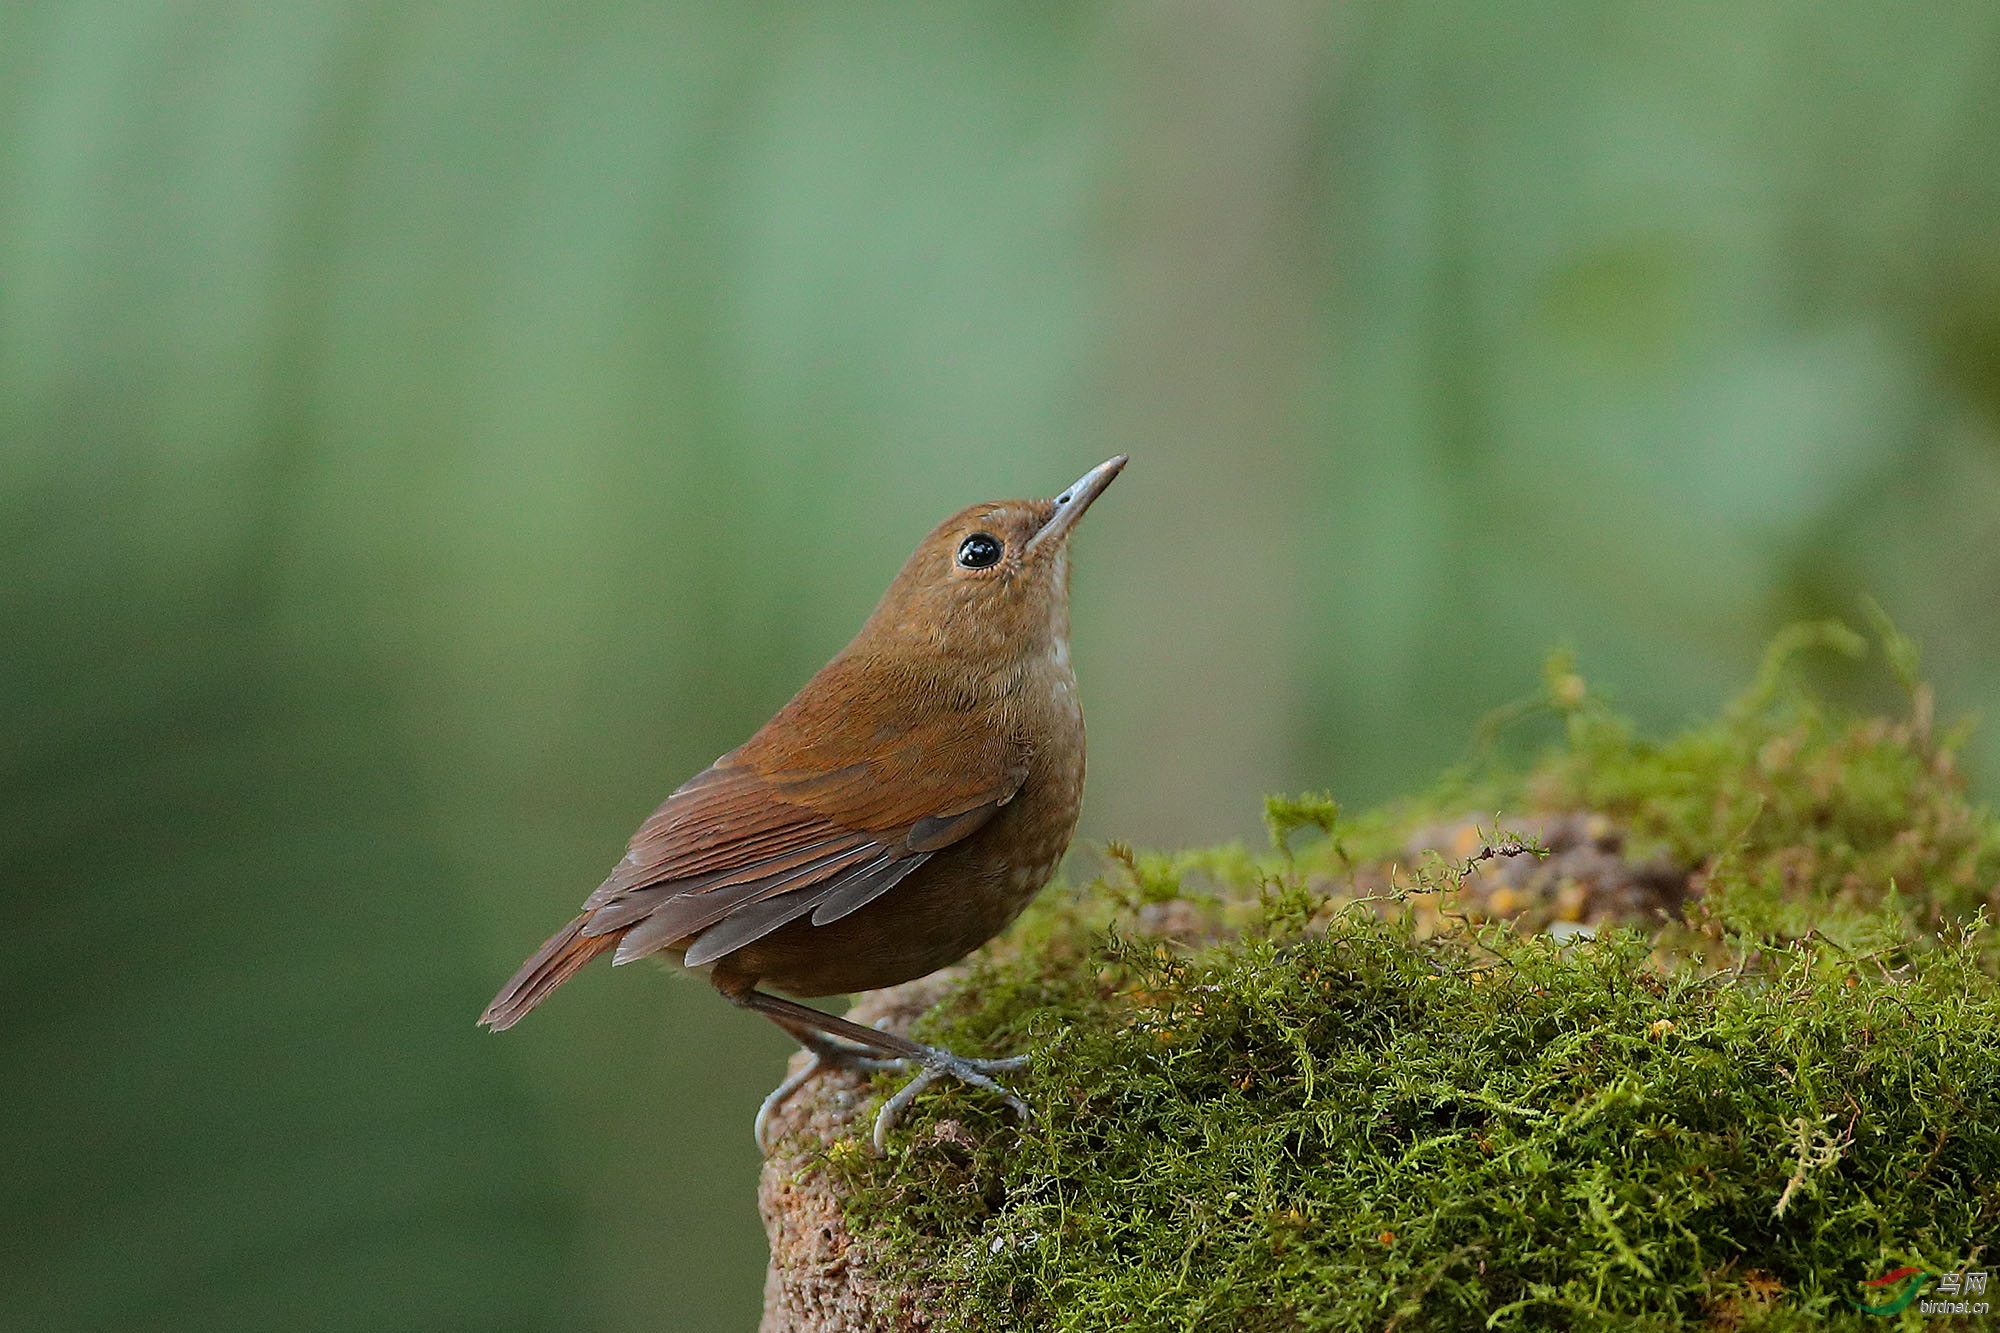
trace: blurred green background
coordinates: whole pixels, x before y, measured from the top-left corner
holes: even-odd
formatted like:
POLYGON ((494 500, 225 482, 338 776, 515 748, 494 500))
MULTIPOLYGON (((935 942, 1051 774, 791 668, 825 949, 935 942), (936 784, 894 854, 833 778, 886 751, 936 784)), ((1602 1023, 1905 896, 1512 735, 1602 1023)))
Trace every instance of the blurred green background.
POLYGON ((297 2, 20 4, 0 8, 0 955, 1 1324, 17 1327, 744 1329, 756 1319, 763 1260, 748 1122, 787 1048, 764 1023, 659 970, 593 971, 505 1038, 471 1024, 501 979, 583 897, 660 796, 759 724, 852 630, 919 535, 964 502, 1054 491, 1115 450, 1135 460, 1078 541, 1075 641, 1094 745, 1083 837, 1171 845, 1254 833, 1261 792, 1315 786, 1366 802, 1461 758, 1477 717, 1531 688, 1546 647, 1574 643, 1592 680, 1656 727, 1716 706, 1779 623, 1876 597, 1925 647, 1947 712, 1978 707, 2000 677, 2000 6, 1981 3, 1335 3, 1322 6, 297 2))

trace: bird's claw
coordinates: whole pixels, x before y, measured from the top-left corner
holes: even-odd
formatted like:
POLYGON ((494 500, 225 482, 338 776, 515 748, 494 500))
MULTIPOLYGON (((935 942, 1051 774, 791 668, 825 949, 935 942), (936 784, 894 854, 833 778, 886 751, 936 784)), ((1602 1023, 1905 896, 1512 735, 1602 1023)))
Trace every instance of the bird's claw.
POLYGON ((758 1147, 767 1155, 771 1152, 770 1127, 773 1116, 784 1102, 825 1065, 832 1064, 867 1072, 916 1069, 915 1076, 884 1103, 875 1119, 870 1141, 877 1156, 887 1155, 887 1136, 916 1097, 941 1078, 948 1077, 997 1094, 1022 1122, 1033 1118, 1029 1105, 991 1075, 1025 1068, 1029 1061, 1025 1055, 988 1059, 963 1057, 931 1047, 923 1056, 886 1058, 870 1056, 831 1044, 824 1048, 808 1048, 809 1058, 798 1070, 788 1075, 762 1102, 753 1126, 758 1147))
POLYGON ((1032 1111, 1021 1098, 992 1078, 991 1074, 1026 1067, 1029 1057, 1019 1056, 990 1059, 961 1058, 946 1051, 934 1049, 921 1059, 890 1062, 906 1067, 913 1062, 921 1065, 915 1076, 884 1103, 875 1120, 871 1140, 876 1156, 887 1154, 887 1135, 899 1121, 902 1114, 920 1093, 940 1078, 950 1076, 962 1082, 998 1094, 1021 1121, 1032 1119, 1032 1111))
POLYGON ((769 1129, 771 1118, 777 1110, 792 1094, 818 1071, 823 1062, 819 1052, 807 1051, 808 1059, 797 1071, 790 1073, 761 1103, 753 1124, 753 1131, 759 1149, 766 1155, 770 1154, 769 1129))

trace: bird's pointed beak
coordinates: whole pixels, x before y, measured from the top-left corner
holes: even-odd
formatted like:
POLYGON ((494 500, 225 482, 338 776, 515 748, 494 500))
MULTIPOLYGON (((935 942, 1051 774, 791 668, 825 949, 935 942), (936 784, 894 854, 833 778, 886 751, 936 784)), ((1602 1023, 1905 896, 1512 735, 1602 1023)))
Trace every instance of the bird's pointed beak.
POLYGON ((1028 554, 1045 543, 1059 543, 1128 462, 1128 456, 1120 454, 1093 468, 1055 498, 1054 514, 1029 540, 1025 549, 1028 554))

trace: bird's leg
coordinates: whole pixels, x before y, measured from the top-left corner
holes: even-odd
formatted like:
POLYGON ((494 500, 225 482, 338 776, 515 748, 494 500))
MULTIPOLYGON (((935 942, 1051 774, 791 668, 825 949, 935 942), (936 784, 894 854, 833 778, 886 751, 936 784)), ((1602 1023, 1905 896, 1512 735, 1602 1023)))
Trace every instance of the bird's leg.
POLYGON ((990 1059, 967 1058, 892 1033, 869 1027, 748 987, 723 992, 739 1006, 762 1014, 800 1042, 814 1058, 780 1085, 762 1104, 755 1124, 759 1145, 763 1148, 770 1115, 824 1063, 869 1071, 917 1068, 917 1076, 887 1101, 878 1113, 871 1138, 878 1155, 886 1151, 886 1137, 915 1096, 939 1078, 946 1076, 997 1093, 1022 1120, 1030 1118, 1030 1110, 1020 1098, 992 1078, 992 1074, 1022 1068, 1028 1063, 1025 1056, 990 1059))

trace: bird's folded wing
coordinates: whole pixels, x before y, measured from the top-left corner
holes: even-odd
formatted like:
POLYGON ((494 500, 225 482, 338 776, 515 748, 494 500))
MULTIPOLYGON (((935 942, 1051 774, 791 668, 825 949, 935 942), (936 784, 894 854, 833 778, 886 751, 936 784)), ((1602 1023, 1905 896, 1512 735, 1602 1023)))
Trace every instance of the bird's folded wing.
POLYGON ((838 920, 886 893, 933 854, 977 830, 1018 791, 1027 770, 1024 750, 966 718, 956 726, 950 717, 915 734, 866 737, 850 746, 823 742, 782 756, 759 744, 763 734, 684 784, 637 830, 622 861, 584 904, 586 937, 623 931, 615 961, 624 962, 685 941, 691 967, 712 961, 810 912, 816 925, 838 920))

